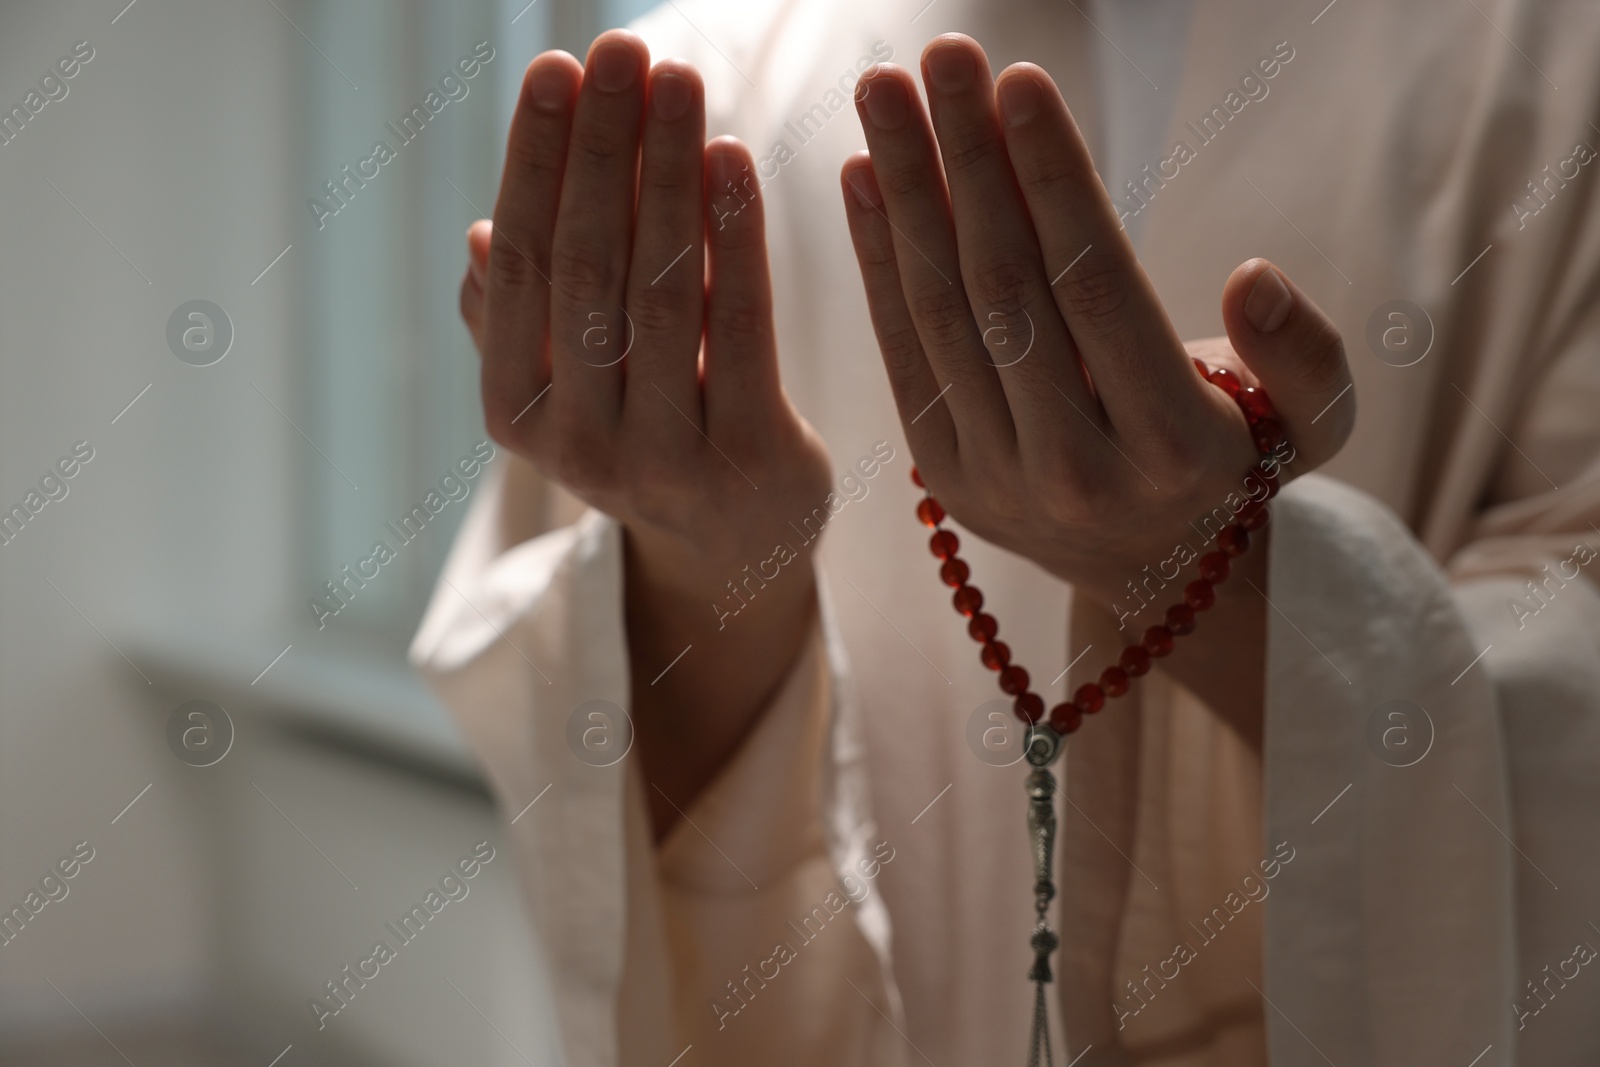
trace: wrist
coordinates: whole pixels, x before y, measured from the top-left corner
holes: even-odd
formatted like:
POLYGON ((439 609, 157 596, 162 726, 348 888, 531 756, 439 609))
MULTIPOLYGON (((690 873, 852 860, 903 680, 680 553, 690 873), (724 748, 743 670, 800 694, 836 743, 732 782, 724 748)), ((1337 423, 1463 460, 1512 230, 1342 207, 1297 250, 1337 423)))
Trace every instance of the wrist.
MULTIPOLYGON (((1077 580, 1069 579, 1075 591, 1116 618, 1123 629, 1141 632, 1144 628, 1163 623, 1167 607, 1186 601, 1186 587, 1203 577, 1202 561, 1207 555, 1221 551, 1215 538, 1205 541, 1192 534, 1164 551, 1153 553, 1148 560, 1099 566, 1089 569, 1095 577, 1077 580)), ((1211 583, 1217 604, 1226 604, 1241 597, 1260 599, 1251 586, 1265 588, 1267 551, 1270 540, 1270 524, 1249 533, 1249 547, 1240 555, 1228 557, 1228 577, 1211 583)), ((1202 623, 1211 609, 1200 613, 1202 623)))
POLYGON ((624 550, 629 638, 639 647, 674 644, 680 649, 686 641, 717 639, 725 654, 747 646, 767 653, 799 641, 815 599, 815 581, 808 553, 785 551, 780 555, 712 554, 672 538, 641 532, 625 525, 624 550))

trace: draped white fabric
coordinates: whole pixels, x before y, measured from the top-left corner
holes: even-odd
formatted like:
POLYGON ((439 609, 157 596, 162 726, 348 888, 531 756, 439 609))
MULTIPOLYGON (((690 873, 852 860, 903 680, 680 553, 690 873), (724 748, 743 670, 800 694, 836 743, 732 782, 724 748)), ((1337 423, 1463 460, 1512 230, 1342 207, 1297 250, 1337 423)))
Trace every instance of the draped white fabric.
MULTIPOLYGON (((1257 760, 1204 705, 1156 671, 1072 737, 1061 810, 1057 1043, 1081 1064, 1589 1064, 1600 1062, 1600 977, 1587 966, 1600 942, 1600 602, 1590 568, 1600 537, 1600 232, 1592 172, 1559 178, 1577 143, 1600 144, 1600 9, 1573 3, 1302 5, 1196 0, 1168 138, 1195 149, 1177 177, 1145 186, 1140 256, 1184 337, 1220 334, 1218 298, 1229 269, 1250 255, 1269 255, 1321 303, 1346 335, 1360 409, 1355 438, 1325 473, 1293 482, 1273 506, 1265 750, 1257 760), (1432 345, 1420 363, 1378 359, 1365 340, 1374 309, 1401 298, 1427 309, 1432 345), (1291 53, 1262 93, 1239 85, 1260 58, 1291 53), (1204 143, 1186 125, 1219 107, 1230 118, 1204 143), (1396 701, 1410 702, 1403 748, 1388 734, 1396 701)), ((959 28, 983 41, 995 66, 1030 58, 1056 75, 1092 143, 1102 147, 1087 58, 1099 35, 1076 6, 1023 0, 848 4, 824 0, 730 4, 675 0, 640 26, 655 55, 687 55, 706 73, 713 131, 744 136, 764 166, 785 386, 845 470, 883 438, 897 454, 829 526, 820 552, 824 618, 785 686, 733 762, 659 847, 650 844, 636 759, 596 768, 571 754, 567 720, 585 700, 629 701, 619 530, 599 514, 546 533, 507 492, 529 492, 509 456, 476 502, 413 647, 413 657, 459 718, 507 815, 533 917, 551 960, 566 1063, 579 1067, 689 1064, 1021 1063, 1029 1015, 1030 880, 1021 768, 988 766, 967 748, 968 718, 995 694, 922 546, 906 452, 874 345, 838 201, 837 166, 862 140, 847 94, 853 74, 886 54, 911 67, 932 34, 959 28)), ((1046 680, 1084 654, 1046 699, 1095 674, 1127 637, 1034 566, 966 538, 963 549, 1018 658, 1046 680)))

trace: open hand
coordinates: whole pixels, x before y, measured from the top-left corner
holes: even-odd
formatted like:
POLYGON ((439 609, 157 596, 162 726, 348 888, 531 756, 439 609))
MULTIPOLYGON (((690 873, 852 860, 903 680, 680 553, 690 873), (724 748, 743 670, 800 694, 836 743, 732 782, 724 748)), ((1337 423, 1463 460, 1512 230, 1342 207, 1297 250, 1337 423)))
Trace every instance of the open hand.
MULTIPOLYGON (((708 618, 725 582, 747 564, 769 557, 790 516, 806 513, 828 493, 827 457, 820 439, 793 409, 779 385, 762 207, 748 150, 730 137, 705 143, 703 85, 693 66, 669 59, 650 69, 648 52, 636 36, 619 30, 599 37, 585 67, 565 52, 544 53, 528 67, 510 131, 494 222, 480 221, 469 232, 470 265, 461 290, 462 311, 482 355, 482 399, 490 435, 585 501, 620 520, 628 530, 630 561, 655 586, 670 585, 708 618)), ((797 567, 793 585, 809 590, 809 568, 797 567)))
MULTIPOLYGON (((955 518, 980 536, 1033 560, 1107 605, 1121 595, 1125 581, 1193 535, 1190 522, 1238 496, 1259 452, 1235 403, 1198 374, 1134 255, 1071 115, 1050 76, 1031 63, 1013 66, 992 83, 986 56, 972 39, 952 34, 933 41, 922 57, 931 121, 906 71, 882 65, 863 77, 856 101, 870 150, 848 160, 841 171, 846 208, 874 325, 908 440, 927 485, 955 518)), ((1284 477, 1311 469, 1338 452, 1354 423, 1354 396, 1342 396, 1350 381, 1338 332, 1328 318, 1270 264, 1255 259, 1236 269, 1223 291, 1223 317, 1234 352, 1208 341, 1204 355, 1268 390, 1297 456, 1284 477)))
POLYGON ((764 583, 748 609, 724 607, 735 579, 775 557, 775 546, 794 540, 787 523, 825 500, 831 482, 824 444, 792 408, 779 383, 762 205, 749 152, 730 137, 705 143, 704 86, 690 65, 667 60, 650 69, 648 51, 635 35, 615 30, 596 39, 585 67, 564 52, 545 53, 528 67, 513 119, 493 224, 480 220, 469 232, 469 269, 461 290, 462 311, 482 356, 482 399, 492 438, 592 505, 618 519, 625 529, 625 609, 632 713, 655 832, 662 836, 733 752, 801 649, 816 599, 812 567, 778 555, 782 578, 764 583))

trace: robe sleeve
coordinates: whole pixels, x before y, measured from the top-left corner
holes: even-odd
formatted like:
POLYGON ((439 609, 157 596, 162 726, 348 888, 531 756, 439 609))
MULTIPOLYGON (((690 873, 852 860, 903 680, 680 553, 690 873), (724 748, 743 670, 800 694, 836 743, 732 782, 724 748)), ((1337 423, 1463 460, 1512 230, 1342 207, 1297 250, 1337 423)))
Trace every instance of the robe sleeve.
POLYGON ((1272 544, 1265 801, 1268 841, 1306 842, 1267 917, 1265 965, 1273 1062, 1320 1062, 1306 1035, 1338 1062, 1412 1063, 1441 1055, 1489 1064, 1596 1063, 1600 1052, 1600 974, 1588 974, 1600 943, 1593 903, 1600 898, 1600 854, 1591 846, 1600 805, 1600 590, 1600 322, 1592 263, 1573 262, 1572 299, 1538 332, 1516 371, 1522 400, 1497 424, 1463 403, 1463 418, 1495 446, 1478 487, 1479 506, 1449 547, 1426 553, 1399 520, 1370 497, 1313 476, 1285 491, 1272 544), (1330 1006, 1353 1024, 1340 1030, 1315 1022, 1330 1006), (1324 815, 1322 807, 1349 783, 1349 793, 1324 815))
MULTIPOLYGON (((1260 766, 1239 766, 1259 783, 1260 804, 1220 808, 1196 785, 1206 780, 1191 765, 1230 750, 1225 726, 1197 729, 1189 710, 1199 703, 1157 670, 1131 696, 1131 712, 1082 732, 1068 749, 1068 795, 1084 818, 1068 818, 1063 831, 1063 897, 1077 902, 1064 916, 1063 991, 1070 1051, 1093 1046, 1115 1063, 1115 1048, 1137 1048, 1137 1041, 1210 1043, 1214 1057, 1230 1017, 1262 1019, 1269 1063, 1419 1063, 1423 1049, 1452 1048, 1488 1032, 1462 1063, 1491 1042, 1504 1048, 1513 964, 1511 847, 1487 821, 1509 831, 1503 750, 1493 686, 1481 665, 1462 674, 1479 649, 1445 576, 1395 517, 1374 499, 1316 474, 1290 484, 1273 505, 1264 748, 1260 766), (1433 728, 1426 755, 1412 766, 1391 766, 1369 743, 1375 714, 1424 708, 1433 728), (1269 882, 1270 902, 1242 912, 1244 923, 1210 910, 1225 903, 1224 883, 1269 882), (1241 936, 1231 931, 1211 944, 1214 928, 1263 924, 1263 952, 1219 968, 1220 955, 1241 936), (1172 987, 1121 988, 1148 962, 1172 987), (1229 824, 1248 813, 1262 820, 1260 836, 1241 842, 1229 824), (1175 759, 1152 760, 1147 753, 1182 735, 1175 759), (1142 874, 1131 874, 1095 835, 1108 839, 1142 874), (1210 971, 1209 982, 1174 980, 1180 970, 1210 971), (1171 949, 1147 931, 1154 926, 1188 951, 1171 949), (1153 857, 1147 839, 1171 837, 1162 854, 1153 857)), ((1125 643, 1103 610, 1075 606, 1074 643, 1125 643)))
POLYGON ((650 838, 644 780, 627 725, 629 673, 623 618, 621 528, 592 510, 575 524, 525 541, 507 537, 504 470, 496 471, 465 522, 410 652, 414 663, 452 711, 476 753, 503 814, 551 990, 559 1050, 570 1067, 665 1066, 691 1046, 698 1064, 835 1062, 899 1063, 902 1050, 891 1023, 902 1015, 888 965, 888 917, 871 882, 893 849, 879 842, 867 813, 861 749, 847 692, 847 667, 826 607, 795 666, 739 751, 657 848, 650 838))
MULTIPOLYGON (((1265 742, 1259 773, 1262 829, 1257 856, 1274 862, 1259 971, 1253 976, 1271 1064, 1405 1064, 1437 1059, 1485 1064, 1600 1063, 1600 974, 1588 974, 1600 937, 1592 908, 1600 895, 1600 856, 1592 846, 1600 798, 1600 463, 1600 320, 1591 312, 1530 395, 1526 417, 1509 426, 1501 474, 1487 482, 1482 509, 1441 563, 1390 510, 1369 495, 1317 474, 1298 479, 1274 503, 1269 575, 1265 742)), ((1066 897, 1085 901, 1066 921, 1065 1002, 1072 1048, 1120 1046, 1120 1016, 1144 1006, 1123 992, 1127 942, 1140 940, 1137 901, 1152 896, 1125 863, 1108 863, 1097 834, 1140 862, 1155 809, 1170 827, 1206 799, 1184 785, 1183 760, 1152 761, 1145 750, 1178 732, 1192 697, 1161 678, 1138 694, 1137 714, 1082 737, 1070 753, 1069 791, 1095 829, 1069 822, 1065 830, 1066 897)), ((1110 619, 1084 606, 1075 609, 1075 643, 1118 640, 1110 619)), ((1184 909, 1180 877, 1153 912, 1191 919, 1213 901, 1184 909)), ((1194 834, 1220 852, 1221 828, 1191 818, 1194 834)), ((1235 849, 1223 864, 1235 880, 1251 870, 1249 854, 1235 849)), ((1166 887, 1184 864, 1169 851, 1165 866, 1147 872, 1166 887)), ((1182 929, 1203 960, 1217 953, 1182 929)), ((1204 760, 1207 747, 1193 744, 1181 756, 1204 760)), ((1152 1003, 1170 1004, 1183 994, 1165 990, 1152 1003)), ((1214 719, 1208 738, 1227 732, 1214 719)))

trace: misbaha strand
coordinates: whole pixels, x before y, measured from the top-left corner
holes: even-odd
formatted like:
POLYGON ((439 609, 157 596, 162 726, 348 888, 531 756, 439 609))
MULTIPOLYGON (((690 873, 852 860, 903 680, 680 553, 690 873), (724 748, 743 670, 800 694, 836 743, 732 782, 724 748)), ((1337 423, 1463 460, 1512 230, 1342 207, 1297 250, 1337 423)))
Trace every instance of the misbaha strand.
POLYGON ((1052 1064, 1045 987, 1053 978, 1049 957, 1059 945, 1059 937, 1045 921, 1055 890, 1051 869, 1056 826, 1053 798, 1058 784, 1048 768, 1063 751, 1065 737, 1079 729, 1085 717, 1099 713, 1109 699, 1126 695, 1133 679, 1148 673, 1153 661, 1173 652, 1177 638, 1194 632, 1198 615, 1215 605, 1215 587, 1229 577, 1232 561, 1250 549, 1251 532, 1263 528, 1270 517, 1265 503, 1278 493, 1281 462, 1276 455, 1287 439, 1264 390, 1244 385, 1234 372, 1193 359, 1198 372, 1237 403, 1263 456, 1250 473, 1265 485, 1259 500, 1253 496, 1215 538, 1215 549, 1199 558, 1199 576, 1186 585, 1183 600, 1168 607, 1163 623, 1146 628, 1139 642, 1127 645, 1098 678, 1077 688, 1071 699, 1054 706, 1046 718, 1044 698, 1029 688, 1031 679, 1026 669, 1012 661, 1009 646, 998 640, 999 624, 994 615, 983 612, 984 594, 969 582, 971 567, 958 557, 959 537, 942 526, 946 513, 913 466, 912 481, 926 493, 915 509, 920 522, 934 530, 929 543, 931 553, 940 560, 940 579, 953 588, 952 603, 957 612, 969 619, 968 632, 980 645, 980 663, 998 673, 999 687, 1014 700, 1014 713, 1029 728, 1024 750, 1032 768, 1026 780, 1030 845, 1034 860, 1036 925, 1029 942, 1035 953, 1028 979, 1036 984, 1035 1007, 1029 1042, 1029 1067, 1052 1064))

